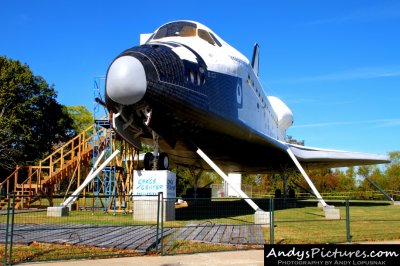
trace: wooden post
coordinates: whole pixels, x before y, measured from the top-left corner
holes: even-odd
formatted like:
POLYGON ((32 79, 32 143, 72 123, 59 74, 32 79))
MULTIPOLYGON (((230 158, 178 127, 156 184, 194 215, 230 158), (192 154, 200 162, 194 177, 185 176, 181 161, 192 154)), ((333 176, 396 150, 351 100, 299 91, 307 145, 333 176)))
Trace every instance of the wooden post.
MULTIPOLYGON (((78 162, 77 183, 77 189, 80 185, 81 173, 81 166, 83 161, 81 157, 81 160, 79 161, 78 162)), ((79 197, 76 201, 76 210, 79 210, 79 197)))
MULTIPOLYGON (((31 197, 32 179, 32 166, 29 166, 28 175, 29 173, 28 182, 28 189, 29 187, 28 194, 27 202, 28 204, 28 210, 30 206, 31 197)), ((22 206, 23 204, 24 192, 22 195, 22 206)))
POLYGON ((20 169, 18 166, 18 171, 15 172, 14 179, 14 194, 16 191, 18 181, 18 177, 19 169, 20 169))
POLYGON ((73 162, 75 158, 75 142, 76 138, 75 138, 72 140, 70 153, 71 153, 70 157, 70 161, 73 162))
POLYGON ((61 151, 60 160, 61 161, 60 164, 60 169, 61 171, 64 167, 64 147, 61 147, 61 151))
POLYGON ((41 190, 41 186, 42 172, 42 161, 40 161, 39 164, 39 166, 37 178, 37 184, 36 193, 38 193, 39 187, 41 190))
POLYGON ((53 165, 52 156, 51 154, 49 161, 49 176, 51 176, 53 172, 53 165))
POLYGON ((77 153, 78 158, 81 158, 82 154, 81 155, 82 149, 82 145, 84 145, 84 141, 82 141, 82 136, 83 136, 81 133, 78 137, 78 155, 77 153))

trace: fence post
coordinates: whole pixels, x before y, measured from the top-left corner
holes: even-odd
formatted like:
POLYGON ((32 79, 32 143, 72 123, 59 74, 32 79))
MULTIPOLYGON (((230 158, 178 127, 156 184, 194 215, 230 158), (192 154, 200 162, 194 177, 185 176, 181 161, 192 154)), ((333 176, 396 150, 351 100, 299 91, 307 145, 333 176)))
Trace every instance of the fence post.
POLYGON ((5 238, 4 255, 4 265, 7 265, 7 255, 8 237, 9 220, 10 210, 10 203, 11 199, 10 197, 10 193, 8 193, 7 196, 8 200, 7 205, 7 210, 6 227, 5 238))
POLYGON ((158 244, 159 236, 158 238, 159 234, 159 229, 160 221, 159 223, 160 213, 160 196, 161 192, 158 192, 157 199, 157 217, 156 234, 156 242, 155 240, 156 246, 156 253, 158 253, 158 244))
POLYGON ((269 201, 270 205, 270 236, 270 244, 274 244, 274 199, 272 198, 271 197, 269 201))
POLYGON ((164 221, 164 203, 163 192, 161 192, 161 235, 160 239, 161 245, 161 253, 162 257, 164 255, 163 242, 163 237, 164 221))
POLYGON ((347 198, 346 203, 346 231, 347 241, 348 243, 352 243, 350 228, 350 212, 349 205, 349 201, 347 198))
POLYGON ((15 209, 15 193, 13 193, 12 204, 12 209, 11 226, 11 230, 10 245, 10 249, 9 256, 10 266, 12 263, 12 258, 13 240, 14 223, 15 209))

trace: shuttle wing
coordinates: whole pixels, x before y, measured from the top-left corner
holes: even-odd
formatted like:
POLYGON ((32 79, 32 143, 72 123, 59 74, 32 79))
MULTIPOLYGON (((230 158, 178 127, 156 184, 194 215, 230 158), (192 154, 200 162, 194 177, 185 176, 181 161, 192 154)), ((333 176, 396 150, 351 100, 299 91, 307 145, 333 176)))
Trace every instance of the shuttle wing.
POLYGON ((287 144, 300 163, 304 166, 312 168, 321 167, 332 168, 339 167, 343 167, 363 165, 367 165, 389 163, 390 161, 389 157, 385 155, 381 155, 364 153, 353 152, 336 150, 331 150, 311 147, 303 146, 292 144, 287 144))

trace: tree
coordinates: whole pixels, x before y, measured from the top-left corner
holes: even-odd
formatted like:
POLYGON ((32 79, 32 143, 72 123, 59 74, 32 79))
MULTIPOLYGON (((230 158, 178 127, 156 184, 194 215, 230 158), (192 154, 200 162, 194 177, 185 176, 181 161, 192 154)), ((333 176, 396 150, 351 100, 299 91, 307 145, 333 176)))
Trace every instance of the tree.
POLYGON ((335 172, 338 177, 338 185, 335 191, 342 192, 355 191, 356 189, 356 185, 355 172, 354 167, 350 167, 344 172, 340 171, 342 170, 337 169, 335 172))
POLYGON ((293 138, 292 136, 288 135, 286 139, 286 142, 291 144, 295 144, 303 146, 305 145, 305 141, 303 140, 300 141, 293 138))
POLYGON ((386 177, 382 171, 377 167, 375 167, 370 177, 371 180, 381 188, 384 190, 387 190, 388 188, 388 181, 386 177))
POLYGON ((397 191, 400 191, 400 151, 389 152, 389 154, 391 162, 387 167, 385 171, 385 176, 387 177, 388 181, 388 185, 389 189, 397 191))
POLYGON ((337 174, 330 169, 311 169, 308 174, 311 180, 312 180, 318 191, 329 192, 335 191, 337 187, 339 182, 337 174))
POLYGON ((360 189, 366 191, 373 191, 377 189, 366 179, 368 178, 377 185, 384 190, 388 190, 388 180, 385 174, 379 167, 375 166, 360 166, 358 169, 358 174, 364 178, 361 182, 360 185, 360 189))
POLYGON ((52 150, 54 146, 68 139, 72 132, 72 121, 64 107, 56 101, 57 94, 53 87, 48 85, 42 77, 33 75, 27 64, 22 65, 19 61, 9 59, 0 55, 0 175, 3 177, 16 167, 17 164, 32 164, 35 160, 39 159, 52 150))
POLYGON ((73 128, 75 132, 75 134, 78 134, 86 129, 94 123, 93 115, 85 106, 81 105, 76 105, 78 106, 69 106, 67 107, 67 111, 70 117, 72 118, 73 122, 73 128))
POLYGON ((362 166, 359 166, 357 171, 358 177, 359 175, 362 179, 358 181, 359 183, 359 189, 361 190, 368 191, 372 189, 372 185, 370 184, 366 178, 370 178, 369 177, 372 171, 372 166, 366 165, 362 166))
POLYGON ((176 172, 177 176, 177 196, 182 196, 186 194, 187 189, 192 188, 196 191, 199 188, 207 188, 211 186, 209 185, 216 184, 222 184, 222 179, 216 172, 212 171, 207 171, 201 168, 191 167, 180 166, 172 170, 172 171, 176 172))

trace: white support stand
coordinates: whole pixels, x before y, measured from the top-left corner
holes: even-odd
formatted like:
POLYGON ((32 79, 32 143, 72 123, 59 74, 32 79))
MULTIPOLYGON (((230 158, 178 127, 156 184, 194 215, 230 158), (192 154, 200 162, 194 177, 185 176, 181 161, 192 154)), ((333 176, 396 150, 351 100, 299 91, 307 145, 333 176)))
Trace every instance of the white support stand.
POLYGON ((96 161, 93 167, 86 178, 84 182, 80 185, 78 189, 73 192, 72 195, 59 206, 52 207, 48 207, 47 210, 47 216, 60 217, 69 215, 68 209, 68 205, 69 206, 75 202, 77 198, 80 193, 107 165, 118 155, 119 151, 120 150, 116 150, 113 154, 102 163, 99 168, 96 169, 96 168, 100 161, 104 156, 105 153, 104 150, 96 161))
POLYGON ((233 183, 231 181, 229 177, 211 160, 202 150, 198 148, 197 152, 202 159, 208 164, 223 178, 225 182, 229 184, 232 189, 243 199, 257 212, 257 211, 261 210, 244 192, 238 187, 233 183))
POLYGON ((319 207, 323 207, 326 219, 340 219, 340 211, 339 209, 335 209, 334 206, 331 206, 327 205, 307 174, 291 150, 290 147, 287 147, 287 151, 289 155, 301 173, 316 196, 319 201, 318 205, 319 207))
POLYGON ((231 179, 212 161, 202 150, 198 148, 197 152, 201 158, 215 170, 233 190, 252 207, 255 212, 254 217, 254 223, 266 227, 270 226, 270 222, 271 212, 267 212, 258 207, 258 205, 252 200, 242 191, 240 187, 233 183, 231 179))
POLYGON ((105 154, 104 150, 96 161, 93 167, 84 181, 72 194, 69 198, 62 203, 61 206, 66 206, 70 205, 74 202, 76 201, 77 197, 80 193, 104 168, 117 156, 120 151, 118 150, 117 150, 109 157, 96 169, 96 168, 100 161, 104 155, 105 154))
POLYGON ((270 222, 271 212, 268 212, 264 211, 242 191, 240 187, 239 187, 216 165, 202 150, 198 148, 197 152, 201 158, 215 170, 233 190, 252 207, 255 212, 254 221, 255 224, 262 224, 260 225, 266 227, 270 226, 270 222))
POLYGON ((322 206, 322 207, 326 207, 327 205, 320 194, 303 168, 291 150, 290 147, 287 147, 287 151, 289 155, 301 173, 312 190, 313 192, 317 197, 322 206))
MULTIPOLYGON (((230 173, 229 172, 228 177, 231 181, 236 187, 241 188, 242 180, 242 175, 239 173, 230 173)), ((235 191, 233 189, 227 182, 224 182, 224 186, 225 196, 230 197, 240 197, 240 195, 235 191)))

